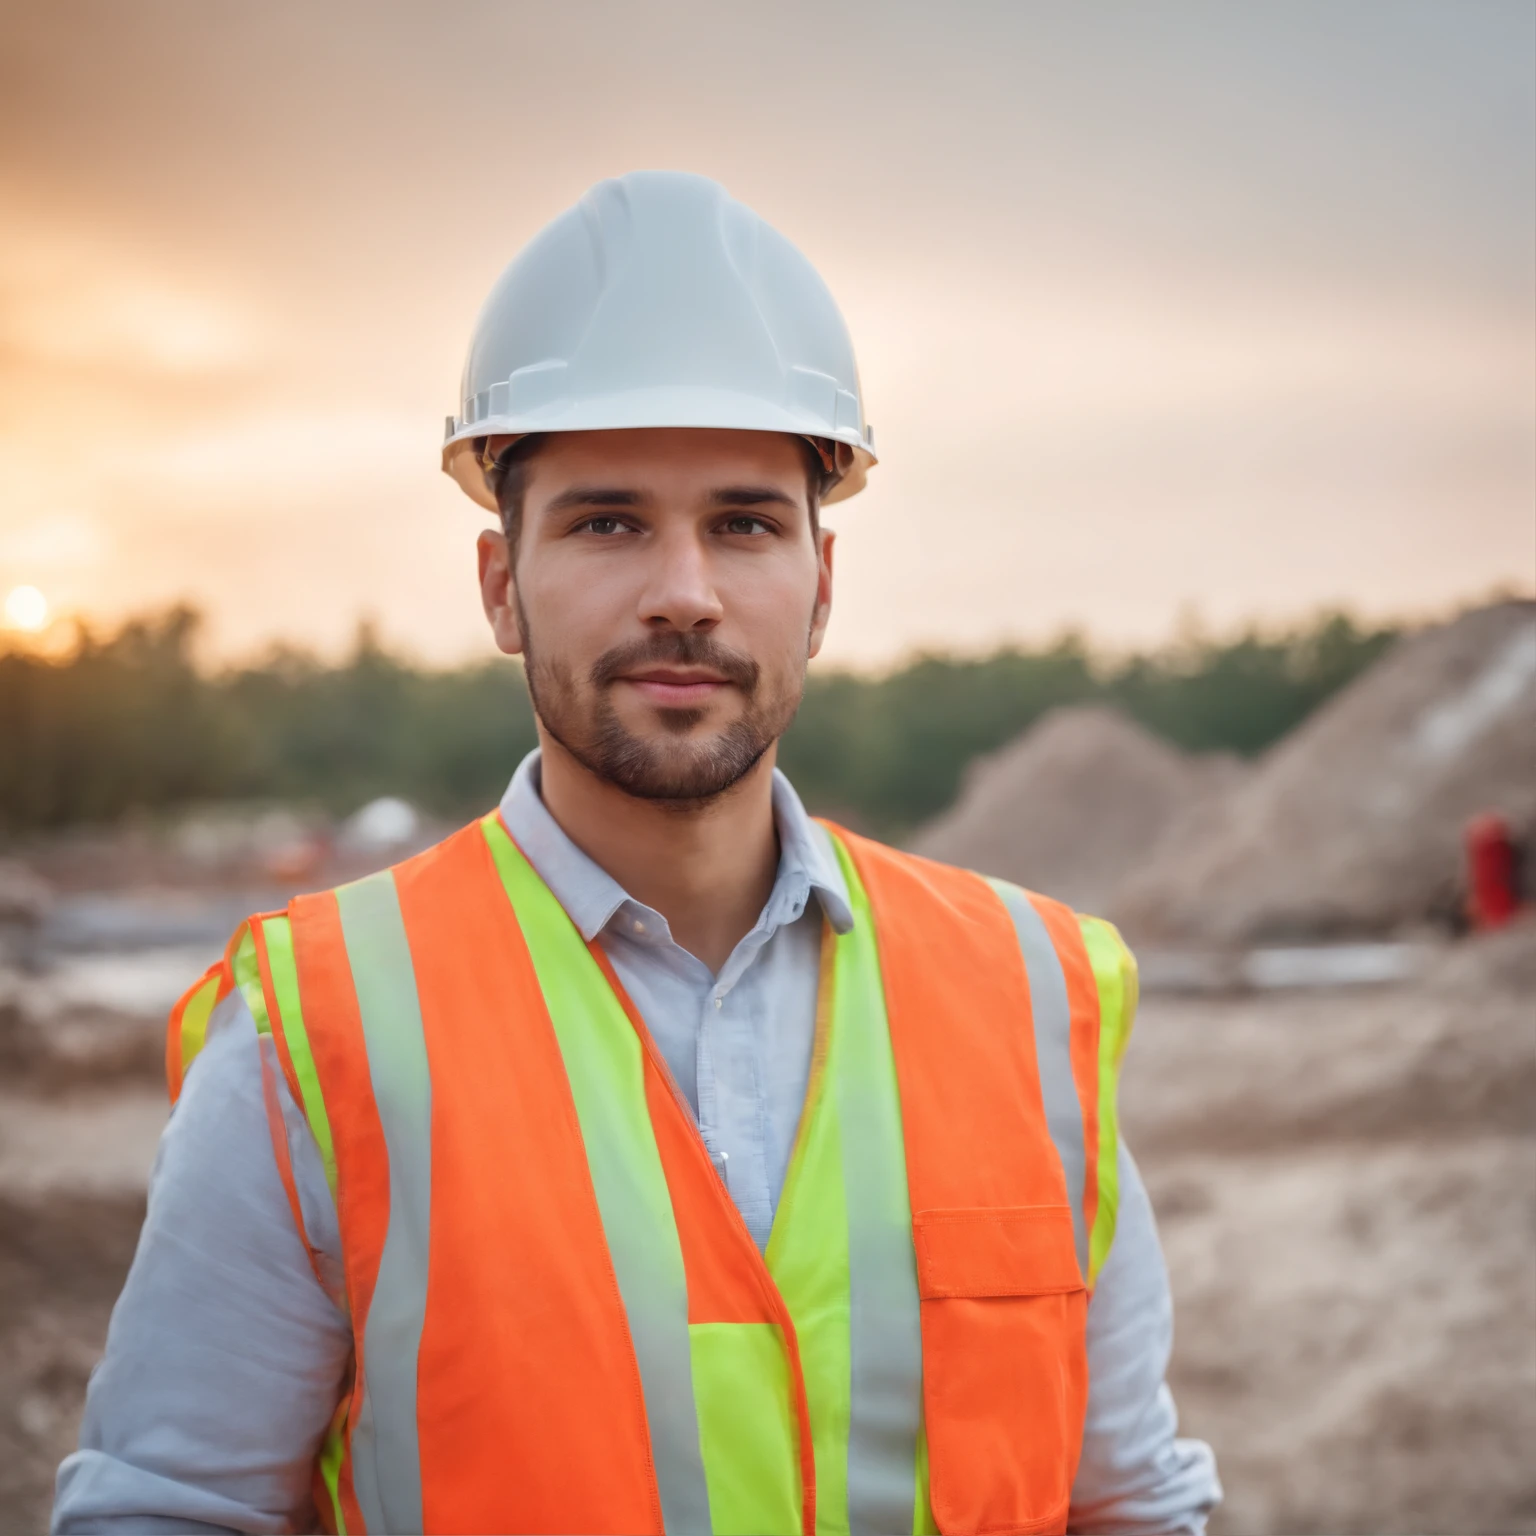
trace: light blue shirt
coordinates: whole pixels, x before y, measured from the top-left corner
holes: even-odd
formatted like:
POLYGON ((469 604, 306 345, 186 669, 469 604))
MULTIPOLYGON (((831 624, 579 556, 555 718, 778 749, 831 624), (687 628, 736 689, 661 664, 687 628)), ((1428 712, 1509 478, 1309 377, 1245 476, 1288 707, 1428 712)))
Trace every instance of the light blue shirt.
POLYGON ((501 805, 508 829, 588 943, 598 937, 690 1105, 709 1153, 760 1250, 766 1247, 807 1091, 814 1038, 823 915, 840 934, 853 924, 845 882, 825 830, 808 817, 787 778, 775 772, 772 792, 781 853, 775 883, 754 927, 737 945, 718 974, 674 942, 665 916, 635 900, 567 837, 544 806, 538 790, 538 753, 521 764, 501 805))
MULTIPOLYGON (((299 1239, 271 1152, 254 1024, 238 992, 221 1004, 160 1143, 139 1246, 89 1389, 79 1448, 59 1470, 53 1527, 56 1532, 285 1532, 313 1525, 309 1470, 344 1385, 351 1351, 350 1325, 337 1301, 341 1249, 335 1210, 309 1126, 284 1088, 280 1096, 303 1221, 327 1284, 318 1282, 299 1239)), ((710 1155, 760 1247, 765 1246, 804 1101, 814 1034, 822 920, 843 932, 851 922, 845 886, 825 833, 809 819, 786 778, 774 774, 773 803, 781 850, 776 880, 760 917, 717 974, 674 943, 664 917, 631 897, 567 838, 542 804, 537 752, 522 763, 501 804, 509 830, 583 935, 602 944, 694 1111, 710 1155)), ((1176 1437, 1176 1416, 1164 1379, 1171 1343, 1171 1300, 1149 1202, 1133 1161, 1121 1150, 1119 1230, 1088 1309, 1090 1395, 1070 1528, 1100 1532, 1200 1532, 1220 1492, 1209 1447, 1176 1437)))

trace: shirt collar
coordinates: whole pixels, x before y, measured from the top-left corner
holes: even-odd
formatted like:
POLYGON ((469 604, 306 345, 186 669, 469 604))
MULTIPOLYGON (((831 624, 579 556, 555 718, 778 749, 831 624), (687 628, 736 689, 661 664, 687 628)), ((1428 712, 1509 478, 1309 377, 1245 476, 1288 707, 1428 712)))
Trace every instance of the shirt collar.
MULTIPOLYGON (((499 808, 509 833, 588 943, 592 941, 631 898, 616 881, 570 839, 545 807, 540 790, 541 752, 535 748, 517 767, 499 808)), ((845 882, 828 834, 809 817, 786 775, 775 769, 772 786, 772 804, 780 842, 780 863, 764 915, 772 928, 799 917, 809 896, 814 894, 836 933, 849 931, 853 920, 845 882)))

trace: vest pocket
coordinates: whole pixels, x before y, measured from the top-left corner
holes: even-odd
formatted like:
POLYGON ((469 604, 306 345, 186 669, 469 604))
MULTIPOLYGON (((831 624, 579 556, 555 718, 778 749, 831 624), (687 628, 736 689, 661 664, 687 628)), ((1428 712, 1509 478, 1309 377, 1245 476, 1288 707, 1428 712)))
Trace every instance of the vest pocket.
POLYGON ((1045 1532, 1064 1529, 1088 1392, 1085 1335, 1087 1292, 1076 1259, 1070 1208, 1063 1206, 922 1210, 913 1220, 921 1312, 925 1412, 932 1511, 944 1536, 1045 1532))

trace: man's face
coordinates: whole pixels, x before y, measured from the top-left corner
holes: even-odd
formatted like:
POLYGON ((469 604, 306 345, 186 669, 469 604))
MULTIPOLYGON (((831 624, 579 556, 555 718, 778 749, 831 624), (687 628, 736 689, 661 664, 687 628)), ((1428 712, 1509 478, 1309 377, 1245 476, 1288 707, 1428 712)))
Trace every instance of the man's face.
POLYGON ((830 608, 832 534, 812 532, 804 446, 785 434, 699 429, 646 429, 549 435, 528 465, 519 548, 511 553, 498 533, 481 534, 480 569, 486 611, 502 650, 523 655, 530 690, 544 730, 592 772, 638 798, 695 802, 719 796, 762 759, 793 718, 803 690, 806 662, 819 650, 830 608))

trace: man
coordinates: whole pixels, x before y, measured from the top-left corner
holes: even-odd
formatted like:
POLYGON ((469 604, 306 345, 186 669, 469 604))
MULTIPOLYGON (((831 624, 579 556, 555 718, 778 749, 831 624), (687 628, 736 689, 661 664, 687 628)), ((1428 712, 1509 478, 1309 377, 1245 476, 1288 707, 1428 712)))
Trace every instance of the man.
POLYGON ((251 921, 173 1015, 168 1059, 175 1109, 157 1161, 143 1235, 56 1499, 56 1530, 414 1531, 1199 1531, 1219 1492, 1207 1448, 1180 1440, 1163 1378, 1171 1337, 1168 1287, 1144 1188, 1115 1131, 1115 1076, 1134 1008, 1134 968, 1112 928, 1012 887, 915 859, 810 821, 773 760, 830 617, 834 540, 820 507, 858 489, 874 460, 850 346, 833 299, 799 252, 710 181, 649 172, 601 184, 534 240, 500 280, 480 318, 444 465, 502 525, 479 536, 480 594, 498 646, 523 658, 541 735, 496 812, 396 869, 251 921))

